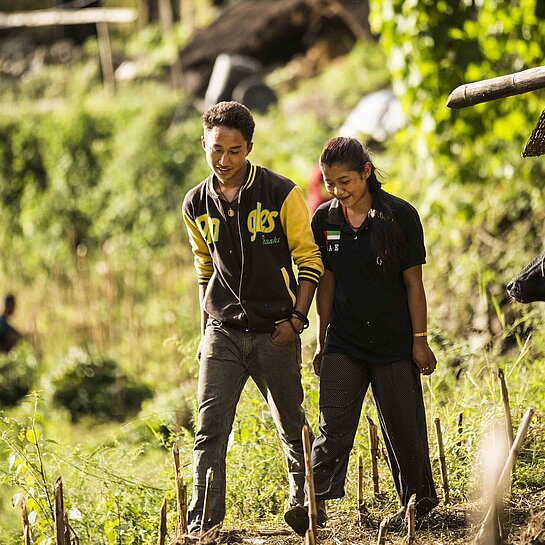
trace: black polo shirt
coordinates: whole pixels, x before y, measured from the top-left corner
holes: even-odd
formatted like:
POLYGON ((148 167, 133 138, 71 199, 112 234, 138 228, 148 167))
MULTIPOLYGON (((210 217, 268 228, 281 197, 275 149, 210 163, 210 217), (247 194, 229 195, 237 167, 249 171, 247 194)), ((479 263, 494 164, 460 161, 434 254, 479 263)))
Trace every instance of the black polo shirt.
POLYGON ((424 264, 426 259, 422 225, 416 209, 407 202, 380 189, 373 193, 373 211, 356 232, 348 225, 344 216, 342 206, 337 199, 321 204, 312 219, 312 227, 316 241, 321 251, 325 268, 335 274, 335 290, 333 310, 326 336, 324 354, 339 353, 367 361, 382 362, 412 358, 412 328, 407 299, 407 293, 402 271, 413 266, 424 264), (371 247, 371 236, 373 226, 378 221, 382 221, 375 212, 386 212, 386 205, 401 231, 405 242, 397 270, 387 273, 371 247))

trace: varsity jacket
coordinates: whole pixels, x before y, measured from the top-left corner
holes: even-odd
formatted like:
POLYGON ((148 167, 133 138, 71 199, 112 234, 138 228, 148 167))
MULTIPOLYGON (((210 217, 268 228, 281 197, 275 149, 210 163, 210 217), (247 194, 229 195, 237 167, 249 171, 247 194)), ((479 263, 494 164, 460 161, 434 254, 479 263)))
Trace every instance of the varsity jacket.
POLYGON ((275 324, 288 318, 294 306, 299 282, 304 279, 317 284, 323 271, 321 256, 310 227, 308 211, 300 188, 288 179, 265 168, 247 163, 247 174, 238 196, 237 218, 239 235, 238 240, 230 235, 227 219, 218 194, 214 188, 214 174, 210 176, 187 193, 183 203, 183 216, 188 232, 199 284, 205 285, 204 310, 213 318, 230 325, 254 332, 272 332, 275 324), (292 258, 298 270, 298 279, 296 280, 292 265, 292 258), (239 252, 233 248, 235 244, 239 244, 239 252), (236 255, 242 255, 240 262, 236 255))

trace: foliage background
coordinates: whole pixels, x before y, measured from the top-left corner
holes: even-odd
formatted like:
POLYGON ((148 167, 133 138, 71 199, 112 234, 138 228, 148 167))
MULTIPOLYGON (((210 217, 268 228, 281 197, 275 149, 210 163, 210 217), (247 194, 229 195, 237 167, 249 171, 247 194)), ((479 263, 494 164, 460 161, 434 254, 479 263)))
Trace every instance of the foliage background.
MULTIPOLYGON (((198 306, 194 272, 179 214, 184 192, 208 174, 199 144, 201 115, 190 98, 174 92, 160 79, 170 55, 157 28, 151 26, 132 36, 113 39, 119 56, 147 58, 148 78, 120 86, 113 97, 102 90, 93 41, 65 66, 53 66, 19 80, 0 82, 3 107, 0 122, 0 287, 19 296, 15 324, 29 333, 30 342, 19 361, 27 367, 36 393, 2 412, 0 451, 0 544, 20 543, 19 502, 26 495, 39 544, 51 543, 50 495, 55 478, 62 474, 71 523, 84 542, 100 543, 156 543, 157 515, 163 496, 173 500, 173 474, 168 450, 175 439, 180 444, 185 474, 190 476, 198 333, 198 306), (122 372, 149 385, 153 393, 139 414, 115 425, 89 416, 73 423, 67 411, 54 405, 55 378, 73 347, 117 361, 122 372)), ((474 501, 478 480, 470 471, 481 439, 502 413, 496 375, 501 366, 508 377, 515 424, 529 405, 537 410, 517 471, 512 502, 519 505, 545 481, 542 378, 544 367, 543 309, 539 305, 519 306, 507 300, 504 284, 544 245, 543 158, 521 159, 520 154, 544 104, 542 90, 453 112, 444 107, 449 91, 463 83, 540 65, 545 53, 545 21, 536 1, 372 1, 373 28, 380 37, 379 43, 358 43, 350 54, 288 92, 284 82, 290 80, 291 65, 274 70, 267 78, 280 95, 279 104, 265 115, 258 115, 253 161, 286 174, 304 187, 325 140, 333 135, 362 95, 391 83, 404 108, 407 124, 384 146, 372 145, 376 165, 386 172, 386 189, 411 201, 418 208, 425 226, 428 255, 425 277, 430 309, 431 342, 440 362, 439 371, 424 384, 431 431, 434 417, 442 418, 454 504, 465 507, 474 501), (456 425, 461 413, 465 423, 460 434, 456 425)), ((250 527, 278 523, 284 502, 283 464, 268 410, 253 386, 244 392, 229 453, 228 525, 250 527)), ((313 427, 317 421, 317 380, 309 369, 314 340, 308 331, 304 337, 306 407, 313 427)), ((395 507, 387 469, 381 461, 381 483, 386 495, 379 503, 366 491, 366 503, 378 512, 395 507)), ((346 512, 354 505, 354 472, 351 468, 347 497, 335 507, 346 512)), ((355 451, 366 448, 366 430, 362 424, 355 451)), ((367 398, 364 412, 373 415, 372 400, 367 398)), ((180 45, 187 36, 182 27, 177 33, 180 45)))

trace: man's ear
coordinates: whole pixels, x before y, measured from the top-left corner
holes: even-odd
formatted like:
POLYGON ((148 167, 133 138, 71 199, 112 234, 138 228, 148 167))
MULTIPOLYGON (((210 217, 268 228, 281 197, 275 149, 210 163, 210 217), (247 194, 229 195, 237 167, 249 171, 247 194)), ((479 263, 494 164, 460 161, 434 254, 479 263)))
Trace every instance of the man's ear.
POLYGON ((205 137, 203 136, 201 136, 201 145, 203 150, 206 150, 206 144, 205 137))
POLYGON ((247 155, 249 155, 253 148, 253 142, 249 142, 247 145, 247 155))

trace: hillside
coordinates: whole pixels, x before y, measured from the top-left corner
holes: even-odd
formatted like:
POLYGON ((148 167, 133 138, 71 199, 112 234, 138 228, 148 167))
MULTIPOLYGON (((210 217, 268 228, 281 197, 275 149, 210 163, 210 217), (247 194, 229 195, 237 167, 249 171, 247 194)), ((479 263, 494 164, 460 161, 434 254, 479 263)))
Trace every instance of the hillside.
MULTIPOLYGON (((190 482, 198 367, 194 357, 199 340, 197 283, 179 209, 184 193, 208 173, 200 145, 201 98, 172 88, 168 70, 173 54, 156 24, 131 34, 111 32, 117 67, 127 60, 138 63, 137 79, 119 81, 114 95, 103 88, 96 40, 92 37, 80 46, 66 43, 2 48, 0 93, 0 292, 14 292, 19 303, 12 322, 27 335, 27 341, 10 357, 0 356, 0 545, 21 543, 21 498, 26 498, 36 544, 45 545, 53 541, 51 501, 55 479, 62 475, 69 521, 81 544, 150 544, 158 542, 159 510, 166 497, 168 536, 173 537, 176 515, 171 446, 179 443, 184 476, 190 482)), ((412 202, 423 220, 428 255, 424 273, 428 299, 430 341, 440 366, 424 384, 433 470, 439 494, 443 498, 435 419, 440 418, 451 497, 418 526, 415 542, 459 545, 473 539, 486 497, 483 476, 493 457, 480 451, 487 436, 499 450, 506 435, 498 370, 505 373, 515 431, 529 407, 535 411, 515 468, 505 508, 509 543, 542 544, 545 474, 544 413, 545 332, 543 304, 520 305, 509 299, 504 286, 545 244, 544 168, 542 158, 522 159, 519 155, 543 107, 543 91, 452 112, 443 103, 455 85, 539 64, 545 51, 545 27, 533 2, 515 7, 505 0, 490 5, 408 4, 399 0, 372 5, 371 25, 380 42, 355 39, 348 53, 321 60, 317 44, 284 63, 269 66, 262 78, 278 95, 278 104, 258 114, 252 162, 278 170, 305 188, 325 140, 334 135, 364 94, 391 86, 405 110, 406 126, 382 144, 371 143, 374 163, 384 173, 385 189, 412 202)), ((270 412, 254 386, 249 386, 243 394, 228 455, 228 516, 219 542, 288 544, 302 543, 281 521, 286 502, 284 466, 270 412)), ((381 519, 397 509, 385 456, 379 457, 380 496, 373 495, 366 414, 377 420, 372 398, 368 394, 351 459, 346 499, 331 503, 329 527, 318 534, 320 544, 375 543, 381 519), (363 453, 365 517, 359 525, 356 507, 357 455, 363 453)), ((318 419, 318 380, 310 368, 315 344, 313 323, 303 336, 303 378, 309 422, 315 430, 318 419)), ((180 49, 189 42, 183 25, 177 29, 180 49)), ((403 542, 405 533, 390 532, 386 541, 403 542)), ((194 4, 195 10, 211 8, 208 2, 194 4)))

